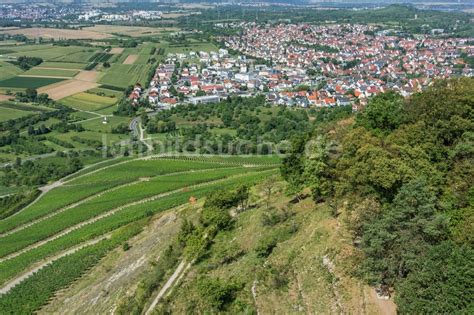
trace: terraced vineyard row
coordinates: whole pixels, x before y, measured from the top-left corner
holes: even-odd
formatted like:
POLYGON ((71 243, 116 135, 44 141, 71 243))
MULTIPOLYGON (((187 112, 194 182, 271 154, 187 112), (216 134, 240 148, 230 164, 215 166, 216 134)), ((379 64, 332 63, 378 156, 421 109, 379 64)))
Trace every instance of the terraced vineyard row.
POLYGON ((268 159, 259 160, 255 163, 248 159, 231 159, 201 156, 194 159, 174 158, 123 160, 118 160, 115 164, 109 163, 93 168, 65 181, 66 185, 52 189, 37 202, 16 215, 0 222, 1 231, 12 231, 0 236, 0 278, 0 284, 5 285, 19 277, 34 266, 67 252, 71 249, 109 233, 123 226, 159 212, 188 202, 190 196, 201 197, 210 191, 244 182, 255 182, 276 171, 272 163, 260 163, 268 159))
MULTIPOLYGON (((179 205, 187 202, 191 196, 201 197, 214 190, 220 188, 224 189, 242 183, 253 183, 270 174, 275 170, 265 170, 267 171, 254 172, 204 184, 189 189, 183 189, 152 201, 138 204, 124 209, 111 216, 106 217, 99 221, 87 225, 64 236, 14 258, 0 263, 0 283, 4 284, 8 280, 25 271, 33 264, 47 257, 56 255, 62 251, 115 230, 135 221, 134 227, 139 226, 140 219, 179 205)), ((36 309, 47 301, 55 291, 67 285, 87 270, 107 252, 135 234, 118 232, 113 238, 101 241, 97 244, 86 247, 69 256, 61 258, 29 277, 0 298, 0 308, 7 310, 12 307, 22 305, 24 312, 30 312, 36 309), (67 280, 57 280, 58 275, 67 280), (77 261, 84 261, 90 263, 81 263, 77 261), (115 240, 120 238, 120 242, 115 240)))
POLYGON ((74 225, 92 218, 105 212, 130 203, 173 190, 196 184, 251 171, 251 168, 234 168, 232 169, 224 169, 212 170, 205 172, 195 172, 170 176, 160 176, 148 181, 143 181, 131 186, 126 186, 108 193, 103 193, 98 197, 77 207, 69 209, 55 216, 0 239, 0 258, 16 252, 30 245, 40 241, 74 225))
POLYGON ((190 163, 182 160, 172 161, 157 160, 149 161, 136 160, 113 166, 69 181, 66 186, 59 187, 52 190, 42 198, 38 202, 15 215, 4 220, 0 221, 0 235, 19 226, 46 215, 54 211, 93 195, 114 187, 135 181, 142 177, 150 177, 177 172, 205 169, 213 169, 225 166, 212 163, 190 163))

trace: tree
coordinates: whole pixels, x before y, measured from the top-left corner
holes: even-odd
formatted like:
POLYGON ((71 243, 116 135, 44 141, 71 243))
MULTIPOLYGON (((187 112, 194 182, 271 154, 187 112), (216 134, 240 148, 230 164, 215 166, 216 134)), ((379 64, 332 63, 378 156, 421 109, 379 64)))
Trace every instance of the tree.
POLYGON ((25 92, 25 94, 29 101, 35 101, 38 94, 36 89, 28 88, 27 88, 25 92))
POLYGON ((304 162, 304 169, 303 176, 305 179, 305 184, 310 187, 313 195, 313 199, 317 202, 323 201, 325 197, 327 197, 332 190, 330 178, 328 160, 329 162, 328 145, 329 143, 326 137, 321 136, 317 138, 307 150, 307 156, 304 162))
POLYGON ((266 208, 268 211, 269 207, 271 198, 273 190, 275 186, 276 179, 275 179, 274 176, 270 177, 265 181, 263 182, 262 187, 263 190, 265 195, 266 203, 266 208))
POLYGON ((471 313, 474 308, 474 288, 473 284, 474 278, 474 250, 468 246, 458 246, 451 242, 444 242, 439 245, 431 247, 426 256, 421 256, 417 259, 412 272, 397 287, 396 304, 397 302, 397 311, 401 314, 466 314, 471 313))
POLYGON ((224 281, 219 279, 215 279, 208 277, 203 277, 198 280, 197 285, 199 294, 203 300, 207 305, 207 307, 216 311, 220 311, 224 310, 226 306, 232 302, 235 298, 236 293, 242 288, 242 285, 238 284, 233 281, 224 281))
POLYGON ((215 207, 216 206, 208 206, 203 208, 202 213, 201 211, 200 221, 204 227, 211 227, 217 231, 228 229, 232 226, 232 218, 229 213, 228 209, 215 207))
POLYGON ((250 194, 250 189, 248 185, 241 185, 237 187, 236 192, 236 198, 239 204, 239 208, 243 210, 245 210, 247 207, 248 202, 250 194))
POLYGON ((363 126, 367 129, 372 131, 376 134, 386 134, 398 128, 402 122, 403 98, 400 94, 392 92, 380 94, 370 99, 370 100, 366 107, 356 118, 357 125, 363 126))
POLYGON ((389 208, 381 212, 378 217, 363 225, 362 249, 367 258, 363 264, 369 275, 369 281, 373 283, 381 283, 393 286, 398 280, 407 276, 414 268, 419 256, 425 255, 430 245, 438 243, 447 237, 448 233, 446 217, 442 214, 437 213, 435 206, 435 196, 433 192, 427 185, 425 179, 414 179, 402 187, 389 208))
POLYGON ((207 95, 206 94, 203 90, 198 90, 200 91, 196 92, 196 96, 198 97, 203 96, 207 95))
POLYGON ((36 100, 37 102, 41 104, 45 104, 49 103, 50 99, 49 100, 49 95, 46 93, 41 93, 37 95, 36 100))

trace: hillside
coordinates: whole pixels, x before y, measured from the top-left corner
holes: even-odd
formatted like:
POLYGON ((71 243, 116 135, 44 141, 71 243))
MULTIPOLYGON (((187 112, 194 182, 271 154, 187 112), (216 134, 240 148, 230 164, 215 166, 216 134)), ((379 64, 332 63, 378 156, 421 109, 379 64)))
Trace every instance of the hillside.
POLYGON ((121 314, 244 313, 248 314, 331 313, 370 314, 459 313, 472 311, 473 263, 472 126, 474 79, 441 81, 428 90, 407 100, 390 93, 373 98, 364 111, 352 116, 343 111, 327 110, 319 112, 313 133, 293 139, 292 153, 284 159, 280 174, 264 176, 254 184, 214 190, 195 203, 183 205, 157 214, 146 223, 144 229, 121 247, 112 251, 84 276, 59 293, 42 309, 42 313, 86 313, 96 310, 121 314), (390 300, 378 298, 376 294, 390 296, 390 300))
POLYGON ((6 313, 76 313, 154 314, 211 313, 234 314, 346 313, 355 314, 470 313, 474 306, 473 198, 473 139, 474 79, 466 78, 438 82, 426 91, 407 99, 390 92, 372 98, 362 112, 352 114, 342 107, 316 111, 311 132, 294 135, 287 155, 282 160, 275 156, 152 155, 144 158, 122 157, 91 165, 45 187, 30 205, 0 221, 0 309, 6 313))
POLYGON ((284 162, 282 174, 297 194, 307 186, 311 189, 312 198, 316 201, 330 206, 339 223, 346 228, 354 245, 349 252, 339 253, 339 260, 345 261, 350 273, 372 285, 381 286, 382 291, 395 296, 399 313, 463 313, 473 309, 473 266, 474 257, 473 244, 473 134, 474 82, 472 78, 439 82, 425 92, 412 96, 408 101, 395 94, 388 93, 373 98, 365 109, 353 119, 334 120, 321 124, 312 134, 294 141, 293 152, 284 162))
MULTIPOLYGON (((286 184, 281 179, 270 185, 270 180, 252 188, 246 210, 232 211, 232 224, 217 233, 207 247, 161 298, 153 313, 160 314, 168 312, 175 313, 214 311, 233 313, 257 313, 264 314, 275 312, 286 314, 296 311, 310 313, 333 313, 341 312, 379 314, 383 308, 394 309, 391 301, 378 301, 370 287, 344 273, 335 259, 337 254, 350 246, 350 242, 327 206, 317 205, 309 198, 295 203, 285 194, 286 184), (209 291, 202 291, 203 284, 209 287, 209 291)), ((187 205, 173 209, 153 219, 142 233, 129 242, 130 250, 124 251, 120 248, 111 253, 85 277, 57 296, 39 313, 64 312, 67 300, 67 311, 73 313, 85 313, 94 311, 109 312, 113 310, 119 314, 137 314, 147 311, 162 287, 171 277, 181 261, 188 262, 192 259, 186 247, 182 249, 180 243, 184 231, 183 222, 191 221, 196 226, 200 226, 205 202, 201 201, 194 205, 187 205), (182 257, 170 254, 170 248, 184 253, 182 257)))

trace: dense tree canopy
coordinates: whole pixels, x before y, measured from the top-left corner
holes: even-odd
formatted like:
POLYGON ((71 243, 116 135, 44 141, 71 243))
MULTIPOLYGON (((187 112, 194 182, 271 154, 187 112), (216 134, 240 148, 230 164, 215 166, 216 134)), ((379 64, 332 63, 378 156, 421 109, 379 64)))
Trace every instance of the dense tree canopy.
POLYGON ((374 97, 354 119, 344 115, 321 121, 310 137, 299 137, 294 140, 291 152, 283 162, 282 173, 293 193, 309 186, 316 201, 326 201, 351 231, 362 261, 355 266, 357 274, 373 285, 384 284, 395 289, 400 313, 459 313, 472 311, 474 279, 472 272, 472 261, 474 238, 474 154, 474 78, 464 78, 438 82, 426 91, 405 99, 392 92, 374 97))

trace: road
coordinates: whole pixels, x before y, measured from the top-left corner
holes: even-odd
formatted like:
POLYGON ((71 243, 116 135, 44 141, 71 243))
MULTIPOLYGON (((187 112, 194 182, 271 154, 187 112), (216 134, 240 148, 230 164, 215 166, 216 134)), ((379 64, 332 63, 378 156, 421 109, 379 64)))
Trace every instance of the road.
POLYGON ((146 146, 149 152, 153 151, 153 146, 144 139, 144 130, 142 126, 140 117, 136 117, 134 118, 133 118, 129 125, 129 127, 132 131, 133 136, 136 138, 146 146))

